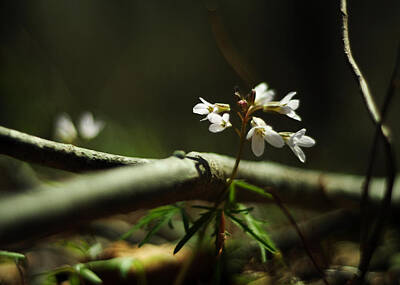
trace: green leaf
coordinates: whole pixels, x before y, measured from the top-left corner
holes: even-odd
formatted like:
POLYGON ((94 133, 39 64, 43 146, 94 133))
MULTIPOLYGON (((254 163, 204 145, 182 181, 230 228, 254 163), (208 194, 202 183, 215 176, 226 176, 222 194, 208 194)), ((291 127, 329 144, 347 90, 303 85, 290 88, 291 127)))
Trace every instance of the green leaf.
POLYGON ((264 236, 261 236, 259 235, 253 230, 248 226, 246 224, 244 221, 228 212, 226 212, 226 215, 236 224, 240 227, 248 234, 263 245, 267 250, 273 253, 277 252, 276 251, 275 246, 269 241, 271 240, 264 240, 264 236))
POLYGON ((91 259, 95 259, 102 253, 103 249, 101 243, 97 242, 88 248, 86 255, 87 254, 91 259))
MULTIPOLYGON (((245 214, 245 215, 249 213, 253 210, 254 210, 254 207, 248 207, 248 208, 232 209, 227 210, 231 213, 237 214, 242 213, 240 214, 245 214)), ((239 205, 241 204, 236 204, 239 205)))
POLYGON ((0 257, 5 257, 19 260, 20 259, 25 259, 25 255, 21 254, 21 253, 6 251, 0 251, 0 257))
POLYGON ((211 207, 200 205, 194 205, 190 207, 193 207, 191 208, 203 209, 211 211, 215 210, 215 207, 211 207))
POLYGON ((137 277, 137 284, 140 285, 145 285, 147 284, 146 275, 145 269, 143 265, 139 260, 135 259, 133 261, 134 264, 132 265, 134 266, 137 277))
POLYGON ((167 213, 172 212, 170 211, 176 212, 177 210, 176 206, 171 205, 167 205, 150 210, 148 214, 140 219, 136 225, 134 226, 128 231, 122 235, 120 239, 126 239, 130 237, 133 233, 136 230, 145 226, 151 222, 156 219, 163 218, 167 213))
POLYGON ((185 231, 185 233, 187 233, 189 229, 189 217, 185 209, 181 207, 179 208, 183 223, 185 231))
POLYGON ((70 274, 69 277, 69 281, 70 285, 80 285, 80 279, 78 275, 79 274, 72 273, 74 274, 70 274))
POLYGON ((87 280, 95 284, 101 284, 103 283, 101 279, 91 270, 87 268, 84 264, 78 264, 74 266, 75 271, 82 277, 87 280))
POLYGON ((128 274, 130 271, 135 261, 135 258, 124 258, 120 260, 120 265, 119 267, 121 275, 124 279, 128 276, 128 274))
POLYGON ((140 247, 144 244, 148 242, 154 234, 158 232, 160 229, 165 223, 170 221, 172 217, 175 213, 174 212, 170 212, 158 221, 147 234, 144 239, 140 242, 138 246, 140 247))
POLYGON ((194 222, 193 224, 188 230, 186 234, 178 243, 174 250, 174 254, 176 254, 186 243, 201 227, 214 217, 215 213, 216 213, 214 209, 212 209, 212 211, 207 212, 203 214, 202 215, 199 219, 194 222))
POLYGON ((238 186, 244 189, 249 190, 258 194, 264 197, 268 198, 273 199, 272 195, 266 192, 265 191, 265 190, 259 187, 248 183, 243 181, 244 180, 233 180, 232 183, 236 185, 234 186, 238 186))
MULTIPOLYGON (((277 251, 277 250, 274 243, 273 242, 269 237, 268 233, 265 231, 261 225, 262 223, 251 215, 252 214, 241 212, 243 213, 240 213, 245 220, 246 220, 248 227, 252 230, 260 237, 266 241, 270 246, 274 248, 275 252, 277 251)), ((262 243, 258 242, 258 244, 260 248, 261 258, 262 262, 266 262, 266 254, 264 245, 262 243)), ((239 204, 240 209, 246 209, 243 205, 239 204)))

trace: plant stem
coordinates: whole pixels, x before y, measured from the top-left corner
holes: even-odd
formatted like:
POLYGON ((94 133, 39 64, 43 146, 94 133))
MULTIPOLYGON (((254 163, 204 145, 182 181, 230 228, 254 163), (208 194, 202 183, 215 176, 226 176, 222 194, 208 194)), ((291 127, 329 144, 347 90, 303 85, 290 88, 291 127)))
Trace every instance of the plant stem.
POLYGON ((239 150, 237 154, 235 163, 230 176, 227 181, 227 188, 229 187, 235 177, 237 173, 242 154, 245 141, 245 135, 249 112, 247 111, 242 121, 242 124, 240 133, 240 137, 239 150))
POLYGON ((239 165, 243 151, 243 149, 245 141, 245 136, 246 128, 250 112, 250 108, 246 113, 244 117, 240 119, 242 119, 242 123, 240 132, 240 136, 239 149, 236 158, 234 166, 232 170, 231 174, 227 180, 226 186, 219 196, 215 203, 215 208, 217 208, 225 199, 226 193, 227 195, 227 190, 236 176, 237 174, 239 165))

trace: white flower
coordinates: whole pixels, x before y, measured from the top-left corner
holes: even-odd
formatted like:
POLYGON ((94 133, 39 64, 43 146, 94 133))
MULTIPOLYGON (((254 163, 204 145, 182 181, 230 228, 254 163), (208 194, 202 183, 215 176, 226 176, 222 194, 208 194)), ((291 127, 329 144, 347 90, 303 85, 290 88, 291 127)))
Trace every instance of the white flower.
POLYGON ((252 127, 247 134, 246 139, 252 139, 252 143, 251 145, 253 153, 257 156, 261 156, 264 152, 265 143, 264 140, 265 140, 270 144, 275 147, 280 148, 284 146, 284 141, 280 135, 272 129, 272 127, 266 124, 261 118, 253 117, 251 123, 252 127))
POLYGON ((218 103, 212 104, 208 102, 201 97, 198 98, 203 102, 196 104, 193 108, 193 113, 203 115, 207 115, 203 120, 207 120, 207 119, 211 121, 211 117, 215 114, 230 111, 230 107, 229 104, 218 103))
POLYGON ((75 127, 69 115, 65 113, 61 113, 57 118, 55 122, 55 133, 54 135, 56 139, 66 143, 70 143, 74 141, 77 137, 77 132, 75 127))
POLYGON ((302 128, 304 129, 302 129, 295 133, 281 133, 281 134, 284 138, 286 143, 291 149, 301 162, 305 162, 306 158, 304 153, 300 147, 311 147, 316 143, 314 139, 310 137, 305 135, 306 129, 302 128))
POLYGON ((261 83, 254 88, 255 93, 256 92, 255 96, 255 100, 254 102, 256 106, 263 106, 265 105, 272 100, 275 94, 274 90, 268 90, 268 85, 264 82, 262 83, 261 83))
POLYGON ((299 100, 297 99, 292 100, 292 97, 296 95, 296 92, 290 92, 280 101, 279 102, 273 101, 267 103, 264 107, 264 111, 274 111, 285 115, 296 120, 301 121, 301 118, 295 112, 295 111, 299 106, 299 100))
POLYGON ((215 133, 220 132, 227 128, 232 126, 229 120, 229 113, 226 113, 221 116, 221 115, 215 113, 214 115, 210 117, 210 122, 212 123, 209 127, 209 131, 215 133))
POLYGON ((104 122, 100 120, 94 120, 93 115, 92 113, 87 111, 82 114, 78 125, 79 132, 81 137, 87 140, 89 140, 97 136, 99 133, 104 127, 104 122))

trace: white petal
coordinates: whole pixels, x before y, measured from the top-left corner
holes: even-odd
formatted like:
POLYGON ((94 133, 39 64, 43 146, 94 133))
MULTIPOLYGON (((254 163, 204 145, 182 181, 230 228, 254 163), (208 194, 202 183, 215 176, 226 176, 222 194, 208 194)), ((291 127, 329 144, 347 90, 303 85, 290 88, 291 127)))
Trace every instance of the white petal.
POLYGON ((253 117, 252 120, 251 124, 253 125, 251 126, 267 126, 265 122, 261 118, 255 117, 253 117))
POLYGON ((209 127, 209 131, 215 133, 223 131, 225 129, 222 125, 218 124, 211 124, 209 127))
POLYGON ((210 113, 208 109, 208 106, 202 103, 200 103, 196 104, 193 108, 193 113, 203 115, 205 115, 210 113))
POLYGON ((207 119, 212 123, 217 124, 221 124, 223 119, 222 116, 216 113, 213 112, 208 115, 207 114, 207 119))
POLYGON ((302 139, 300 138, 305 135, 306 131, 306 129, 304 128, 298 131, 294 134, 292 135, 298 139, 302 139))
POLYGON ((287 115, 288 114, 292 112, 294 112, 290 107, 285 105, 286 106, 280 106, 275 110, 281 114, 287 115))
POLYGON ((203 102, 201 103, 205 104, 207 106, 212 106, 214 105, 205 100, 201 97, 198 98, 203 102))
POLYGON ((252 138, 252 142, 251 145, 253 153, 258 157, 262 155, 264 152, 265 143, 263 137, 259 135, 255 134, 252 138))
POLYGON ((77 132, 75 127, 69 115, 65 113, 61 113, 58 117, 55 122, 55 138, 64 142, 71 142, 76 139, 77 135, 77 132))
POLYGON ((291 108, 292 110, 296 110, 299 107, 300 101, 297 99, 293 100, 290 100, 287 104, 287 106, 291 108))
POLYGON ((306 159, 305 155, 301 148, 299 146, 295 145, 296 146, 292 147, 291 148, 294 153, 299 159, 300 161, 304 163, 306 159))
POLYGON ((254 101, 256 105, 264 106, 265 105, 271 101, 272 101, 274 96, 274 92, 271 90, 261 94, 256 93, 255 101, 254 101))
POLYGON ((301 121, 301 117, 298 115, 292 110, 292 111, 286 114, 287 116, 291 118, 296 120, 301 121))
POLYGON ((275 147, 280 148, 284 146, 284 141, 280 135, 271 128, 267 128, 266 130, 264 139, 270 144, 275 147))
POLYGON ((259 84, 253 89, 256 91, 256 95, 258 93, 260 93, 260 94, 265 92, 268 88, 268 85, 264 82, 263 82, 259 84))
POLYGON ((287 94, 280 102, 281 105, 285 105, 290 101, 292 97, 296 95, 296 92, 291 92, 287 94))
POLYGON ((297 143, 299 146, 304 147, 312 147, 316 143, 314 139, 308 136, 302 136, 297 143))
POLYGON ((254 127, 250 129, 246 137, 247 141, 248 140, 254 135, 255 127, 254 127))
POLYGON ((97 136, 104 127, 104 122, 100 120, 94 120, 93 116, 91 112, 86 112, 81 115, 78 126, 79 132, 81 137, 85 139, 92 139, 97 136))
POLYGON ((230 113, 224 113, 222 116, 223 121, 228 122, 229 122, 230 115, 228 114, 230 113))

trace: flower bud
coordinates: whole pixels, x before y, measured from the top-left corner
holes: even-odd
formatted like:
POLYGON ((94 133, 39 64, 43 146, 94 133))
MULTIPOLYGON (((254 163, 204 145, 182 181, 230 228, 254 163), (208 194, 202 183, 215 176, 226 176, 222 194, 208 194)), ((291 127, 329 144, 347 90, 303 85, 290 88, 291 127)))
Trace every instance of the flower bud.
POLYGON ((248 107, 248 102, 246 100, 242 99, 243 100, 239 100, 237 103, 240 108, 242 111, 246 111, 248 107))

